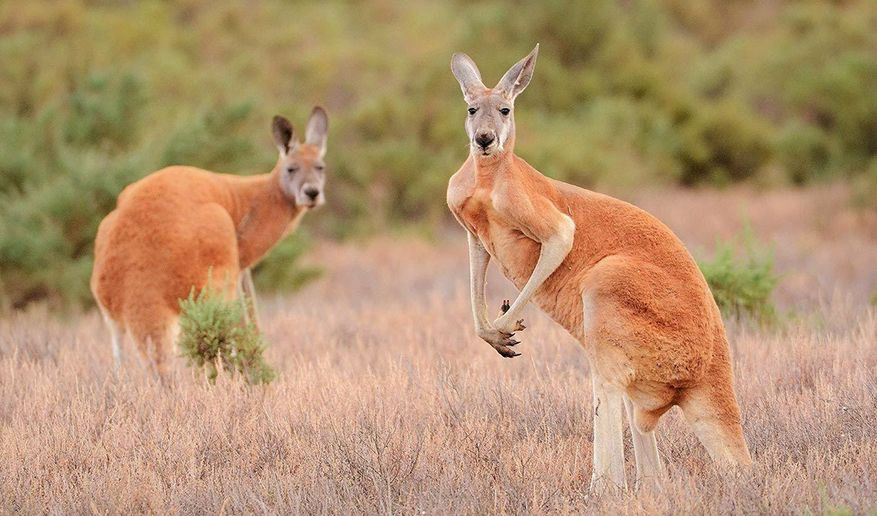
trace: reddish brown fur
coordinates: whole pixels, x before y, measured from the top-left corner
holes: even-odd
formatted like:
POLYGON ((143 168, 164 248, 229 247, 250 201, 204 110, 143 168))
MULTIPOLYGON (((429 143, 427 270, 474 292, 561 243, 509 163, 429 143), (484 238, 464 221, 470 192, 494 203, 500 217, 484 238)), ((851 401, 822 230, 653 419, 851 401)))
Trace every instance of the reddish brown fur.
MULTIPOLYGON (((92 290, 105 316, 132 334, 140 352, 153 360, 159 371, 163 371, 179 309, 179 300, 207 285, 209 270, 213 283, 234 297, 240 271, 258 262, 285 234, 294 229, 304 210, 285 196, 279 184, 280 165, 268 174, 246 177, 215 173, 191 167, 175 166, 162 169, 129 186, 120 194, 117 207, 100 224, 95 244, 95 261, 91 283, 92 290)), ((298 159, 306 165, 319 158, 320 150, 312 145, 300 144, 294 149, 298 159)))
MULTIPOLYGON (((692 423, 706 425, 705 433, 721 433, 718 437, 731 451, 733 462, 751 462, 742 434, 739 410, 734 392, 727 340, 719 311, 699 268, 678 238, 661 222, 639 208, 610 197, 547 178, 513 153, 513 135, 502 152, 486 158, 470 156, 449 182, 448 204, 460 223, 478 237, 505 275, 521 290, 539 260, 541 242, 556 232, 566 214, 576 223, 573 247, 558 269, 540 286, 533 299, 543 310, 581 342, 597 375, 623 388, 636 406, 636 424, 643 432, 651 431, 662 414, 673 405, 681 405, 692 423)), ((712 453, 717 449, 704 442, 712 453)))

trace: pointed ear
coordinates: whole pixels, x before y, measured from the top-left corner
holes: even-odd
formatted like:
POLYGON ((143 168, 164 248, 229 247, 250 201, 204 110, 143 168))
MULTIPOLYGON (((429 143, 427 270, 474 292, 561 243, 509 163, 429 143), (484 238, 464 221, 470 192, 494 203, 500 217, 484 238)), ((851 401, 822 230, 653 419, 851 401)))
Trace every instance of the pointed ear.
POLYGON ((467 55, 463 53, 456 53, 452 55, 451 68, 454 75, 460 84, 464 99, 469 103, 472 99, 474 94, 485 88, 481 78, 480 72, 472 59, 467 55))
POLYGON ((313 108, 308 122, 306 132, 305 143, 316 146, 320 149, 320 159, 324 156, 326 152, 328 125, 328 117, 326 112, 320 105, 313 108))
POLYGON ((272 128, 274 141, 281 155, 287 155, 291 149, 295 147, 294 130, 290 122, 284 117, 278 115, 273 117, 272 128))
POLYGON ((524 58, 510 68, 499 82, 495 89, 498 90, 508 98, 514 100, 527 86, 532 78, 539 49, 538 42, 534 49, 524 58))

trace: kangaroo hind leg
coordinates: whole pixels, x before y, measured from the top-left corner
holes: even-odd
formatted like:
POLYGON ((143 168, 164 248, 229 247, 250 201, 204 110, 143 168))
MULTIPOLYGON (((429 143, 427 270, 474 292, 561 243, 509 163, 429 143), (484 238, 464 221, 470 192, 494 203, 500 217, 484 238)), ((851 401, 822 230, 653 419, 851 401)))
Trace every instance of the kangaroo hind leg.
POLYGON ((598 495, 606 492, 626 489, 626 481, 624 468, 623 419, 623 393, 621 389, 606 382, 594 372, 593 379, 594 398, 593 409, 594 418, 593 429, 593 465, 591 485, 591 492, 598 495))
POLYGON ((123 352, 122 347, 126 331, 123 325, 113 319, 106 308, 98 301, 98 307, 105 324, 110 334, 114 365, 117 372, 120 370, 123 357, 123 352))
POLYGON ((664 477, 664 468, 658 451, 654 424, 649 431, 641 425, 636 422, 642 420, 644 416, 637 417, 637 409, 629 397, 625 394, 624 399, 636 462, 636 483, 638 488, 647 483, 653 483, 664 477))
POLYGON ((173 351, 178 331, 178 316, 169 310, 164 313, 153 313, 148 317, 141 318, 131 329, 131 333, 137 345, 138 350, 145 366, 164 383, 169 379, 169 368, 168 357, 173 351))

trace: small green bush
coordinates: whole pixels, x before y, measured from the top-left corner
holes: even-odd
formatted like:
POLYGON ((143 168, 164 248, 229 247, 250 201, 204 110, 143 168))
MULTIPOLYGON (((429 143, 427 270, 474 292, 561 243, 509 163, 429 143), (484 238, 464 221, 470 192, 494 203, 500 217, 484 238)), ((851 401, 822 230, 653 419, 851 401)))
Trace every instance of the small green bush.
POLYGON ((243 304, 233 300, 226 300, 218 293, 206 287, 196 297, 193 290, 187 299, 180 301, 181 310, 180 325, 181 331, 178 343, 182 356, 187 359, 188 364, 197 368, 204 368, 208 381, 214 383, 221 369, 232 377, 241 374, 249 384, 268 384, 276 377, 276 372, 264 361, 263 354, 267 345, 253 324, 245 321, 243 304))
POLYGON ((780 277, 774 272, 773 256, 770 252, 763 249, 748 230, 740 236, 725 242, 719 242, 713 259, 709 261, 698 261, 699 266, 722 313, 727 316, 733 316, 739 319, 744 316, 750 316, 762 323, 769 323, 776 319, 776 309, 771 299, 773 291, 780 277), (737 248, 742 248, 742 253, 734 252, 737 248))

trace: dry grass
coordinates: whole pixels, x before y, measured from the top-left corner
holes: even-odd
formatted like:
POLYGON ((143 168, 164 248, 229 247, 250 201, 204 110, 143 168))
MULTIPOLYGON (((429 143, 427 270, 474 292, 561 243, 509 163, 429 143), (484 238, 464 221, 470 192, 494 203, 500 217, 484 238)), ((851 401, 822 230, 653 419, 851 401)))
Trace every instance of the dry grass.
MULTIPOLYGON (((521 357, 506 361, 474 336, 468 308, 465 240, 455 230, 448 246, 384 239, 364 245, 322 245, 312 256, 328 269, 324 279, 297 296, 263 302, 270 363, 276 364, 281 379, 262 389, 226 382, 210 387, 181 367, 172 388, 157 386, 130 355, 121 378, 112 375, 108 338, 93 312, 68 322, 37 312, 0 318, 0 513, 232 512, 505 513, 598 511, 607 513, 828 512, 843 508, 859 513, 877 509, 877 315, 857 285, 874 280, 875 238, 864 221, 850 223, 855 238, 824 228, 811 199, 824 197, 807 191, 779 196, 746 210, 757 233, 769 239, 778 233, 783 305, 799 314, 777 329, 760 329, 740 323, 730 326, 744 426, 756 463, 749 471, 718 472, 675 410, 659 425, 659 445, 671 472, 660 491, 640 491, 597 499, 589 498, 591 419, 589 372, 582 352, 556 325, 530 308, 521 357), (800 279, 798 270, 818 272, 819 277, 800 279), (870 268, 858 269, 862 255, 871 257, 870 268)), ((710 226, 723 215, 739 224, 738 205, 758 196, 738 191, 721 194, 645 193, 638 200, 663 217, 693 246, 705 246, 734 225, 710 226), (709 218, 689 216, 711 198, 709 218)), ((510 293, 508 285, 493 276, 491 300, 510 293)))

